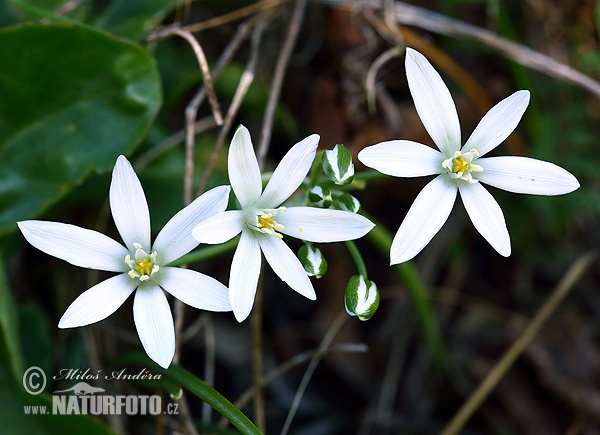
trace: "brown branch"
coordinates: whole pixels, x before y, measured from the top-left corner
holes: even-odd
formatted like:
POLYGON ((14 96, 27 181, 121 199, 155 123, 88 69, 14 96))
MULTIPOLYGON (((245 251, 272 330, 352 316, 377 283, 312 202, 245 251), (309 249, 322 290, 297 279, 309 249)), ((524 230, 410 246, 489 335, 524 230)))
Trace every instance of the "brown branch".
POLYGON ((494 48, 509 58, 525 66, 549 75, 575 84, 589 91, 600 98, 600 83, 588 76, 561 62, 527 47, 502 37, 488 30, 415 6, 400 2, 396 2, 395 9, 397 22, 402 24, 415 26, 430 31, 452 37, 463 37, 475 40, 494 48))
POLYGON ((296 0, 292 15, 286 36, 279 56, 276 65, 270 92, 268 98, 262 125, 261 130, 260 140, 257 153, 257 159, 260 167, 263 167, 265 158, 268 150, 271 136, 274 116, 281 92, 286 71, 289 60, 297 39, 307 3, 307 0, 296 0))
POLYGON ((510 347, 488 374, 477 388, 464 403, 443 431, 442 435, 451 435, 459 433, 464 425, 483 402, 535 337, 540 331, 550 316, 557 308, 586 271, 597 259, 597 252, 589 252, 580 256, 572 265, 552 293, 540 308, 520 336, 510 347))
POLYGON ((213 84, 213 81, 205 54, 201 46, 191 32, 183 29, 177 25, 167 27, 163 28, 149 34, 145 39, 148 42, 164 39, 173 36, 179 36, 186 40, 192 48, 199 64, 201 72, 203 77, 204 85, 207 91, 210 106, 217 125, 222 125, 223 121, 213 84))
POLYGON ((197 195, 201 194, 206 188, 222 147, 229 132, 234 119, 254 79, 258 57, 261 38, 268 21, 264 19, 257 24, 252 36, 249 58, 229 108, 223 125, 220 131, 210 156, 202 179, 198 190, 197 195))
POLYGON ((291 0, 262 0, 223 15, 198 23, 185 26, 182 28, 190 32, 198 32, 212 28, 218 27, 222 25, 245 17, 253 14, 277 7, 291 0))

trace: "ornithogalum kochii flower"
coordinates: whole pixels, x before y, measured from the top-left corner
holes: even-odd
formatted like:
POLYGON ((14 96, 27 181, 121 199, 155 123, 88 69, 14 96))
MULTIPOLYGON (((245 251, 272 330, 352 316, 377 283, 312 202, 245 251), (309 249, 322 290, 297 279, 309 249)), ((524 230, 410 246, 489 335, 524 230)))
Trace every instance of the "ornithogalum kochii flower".
POLYGON ((228 157, 228 168, 231 185, 242 209, 220 213, 196 226, 193 231, 194 237, 201 243, 222 243, 241 233, 241 237, 232 261, 229 284, 231 306, 238 321, 243 321, 249 314, 253 306, 261 265, 261 250, 274 272, 293 289, 307 298, 315 300, 316 296, 313 286, 299 260, 283 240, 284 235, 312 242, 331 242, 351 240, 361 237, 375 226, 363 216, 345 211, 300 206, 296 207, 281 206, 297 189, 308 174, 316 154, 319 136, 311 135, 291 148, 276 168, 263 192, 260 171, 248 130, 240 125, 232 140, 228 157))
POLYGON ((474 226, 485 239, 503 256, 509 256, 511 251, 510 240, 501 208, 481 182, 511 192, 544 195, 557 195, 572 192, 580 186, 574 176, 559 166, 532 158, 508 156, 498 157, 482 157, 505 140, 516 127, 529 103, 529 92, 524 90, 516 92, 490 109, 480 122, 463 146, 459 121, 451 94, 439 75, 423 55, 412 49, 406 48, 406 70, 409 87, 418 113, 425 127, 439 151, 423 144, 405 140, 394 140, 380 143, 363 149, 358 155, 359 160, 367 166, 389 175, 400 177, 439 175, 426 185, 418 195, 401 225, 393 241, 390 254, 392 265, 410 260, 424 248, 448 219, 458 192, 474 226))
POLYGON ((207 192, 171 218, 151 244, 149 209, 141 184, 131 165, 124 156, 120 156, 114 166, 109 196, 112 215, 125 246, 98 232, 63 223, 31 220, 18 223, 20 230, 29 243, 44 252, 80 267, 120 273, 86 290, 69 306, 59 322, 59 329, 84 326, 103 320, 117 310, 135 290, 133 309, 134 322, 143 347, 150 358, 163 367, 168 367, 172 360, 175 348, 175 334, 173 320, 169 304, 163 290, 169 293, 188 305, 210 311, 231 311, 227 288, 213 278, 192 270, 165 266, 195 248, 199 244, 191 235, 192 227, 206 219, 226 209, 230 188, 222 185, 207 192))

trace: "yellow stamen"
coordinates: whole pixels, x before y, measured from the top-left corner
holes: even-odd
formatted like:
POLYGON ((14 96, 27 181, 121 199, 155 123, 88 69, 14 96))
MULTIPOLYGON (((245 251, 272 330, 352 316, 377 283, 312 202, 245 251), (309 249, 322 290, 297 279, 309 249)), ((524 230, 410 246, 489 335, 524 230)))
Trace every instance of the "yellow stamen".
POLYGON ((258 217, 258 227, 261 228, 272 228, 272 224, 274 220, 274 218, 271 213, 260 215, 258 217))
POLYGON ((132 260, 131 255, 126 255, 125 261, 130 267, 128 274, 132 279, 138 279, 143 282, 149 279, 155 273, 159 271, 159 267, 156 263, 157 252, 153 252, 149 255, 142 249, 142 245, 138 243, 134 243, 133 245, 136 250, 134 260, 132 260))
POLYGON ((464 173, 470 170, 470 162, 467 162, 461 154, 460 156, 458 156, 451 161, 453 162, 452 171, 455 173, 464 173))
POLYGON ((275 221, 275 215, 279 212, 285 212, 285 207, 281 207, 278 209, 273 209, 263 210, 263 214, 256 214, 256 224, 255 228, 264 233, 269 234, 281 239, 284 236, 277 231, 283 231, 284 226, 275 221))
POLYGON ((137 271, 140 275, 150 275, 153 269, 154 265, 154 263, 149 259, 151 258, 147 257, 141 260, 136 260, 135 263, 136 264, 133 268, 133 270, 137 271))
POLYGON ((474 157, 478 157, 479 153, 476 149, 472 149, 464 154, 459 151, 455 152, 453 157, 447 159, 442 162, 442 167, 447 170, 451 178, 457 179, 461 179, 470 183, 476 183, 478 180, 472 178, 472 172, 482 172, 483 168, 482 166, 472 163, 474 157))

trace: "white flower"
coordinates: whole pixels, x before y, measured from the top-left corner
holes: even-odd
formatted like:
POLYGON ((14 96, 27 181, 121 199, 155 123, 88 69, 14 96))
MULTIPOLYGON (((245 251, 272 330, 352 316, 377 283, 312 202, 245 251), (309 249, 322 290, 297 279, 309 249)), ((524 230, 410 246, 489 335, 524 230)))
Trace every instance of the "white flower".
POLYGON ((230 182, 242 209, 220 213, 193 228, 193 235, 199 242, 213 244, 222 243, 234 237, 241 232, 241 237, 232 261, 229 285, 230 302, 237 320, 241 322, 248 316, 253 306, 261 265, 261 250, 274 272, 294 290, 312 300, 316 299, 315 291, 301 263, 281 238, 286 235, 313 242, 330 242, 350 240, 362 237, 375 226, 365 217, 344 211, 304 207, 287 207, 280 206, 300 185, 305 178, 315 157, 319 136, 311 135, 291 148, 276 168, 264 190, 262 188, 261 175, 248 130, 240 125, 233 138, 229 149, 228 166, 230 182))
POLYGON ((517 126, 529 102, 529 92, 524 90, 516 92, 493 107, 482 119, 465 144, 461 147, 461 133, 457 112, 449 91, 439 75, 423 55, 412 49, 406 48, 406 70, 409 87, 418 113, 426 129, 440 151, 412 141, 398 140, 383 142, 366 148, 358 154, 359 160, 368 166, 388 175, 403 177, 413 177, 441 174, 424 187, 409 210, 394 239, 391 249, 391 264, 397 264, 410 260, 424 248, 447 220, 458 191, 474 226, 487 241, 503 256, 509 256, 511 251, 510 240, 502 211, 492 196, 479 182, 485 183, 510 192, 545 195, 557 195, 572 192, 578 188, 579 184, 575 177, 565 170, 551 163, 524 157, 482 157, 503 142, 517 126))
POLYGON ((114 167, 109 195, 112 215, 125 246, 98 232, 63 223, 33 220, 18 222, 20 230, 29 243, 46 253, 81 267, 121 273, 94 286, 83 293, 69 306, 59 322, 59 328, 68 328, 88 325, 104 319, 116 311, 136 289, 133 311, 135 325, 142 344, 149 357, 164 368, 170 366, 175 348, 174 326, 169 304, 164 294, 163 289, 188 305, 201 309, 213 311, 231 311, 227 288, 213 278, 191 270, 165 266, 195 248, 199 244, 191 235, 191 229, 201 221, 225 210, 229 194, 229 186, 217 187, 205 193, 171 218, 160 232, 152 246, 150 238, 150 217, 145 195, 139 180, 125 156, 120 156, 114 167))

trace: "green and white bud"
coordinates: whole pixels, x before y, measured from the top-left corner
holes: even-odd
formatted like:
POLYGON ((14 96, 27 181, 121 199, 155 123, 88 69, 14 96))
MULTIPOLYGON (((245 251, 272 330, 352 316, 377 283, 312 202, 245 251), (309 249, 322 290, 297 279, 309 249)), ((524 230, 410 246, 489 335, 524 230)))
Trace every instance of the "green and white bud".
POLYGON ((350 194, 346 193, 341 193, 333 195, 333 201, 336 208, 346 211, 354 213, 359 213, 361 206, 359 200, 350 194))
POLYGON ((317 206, 325 208, 329 208, 333 202, 331 192, 327 187, 317 185, 310 189, 308 193, 308 198, 310 202, 317 206))
POLYGON ((305 243, 298 251, 298 257, 306 272, 310 276, 314 276, 318 279, 326 274, 328 267, 327 262, 319 249, 305 243))
POLYGON ((325 173, 335 184, 340 185, 348 184, 352 182, 354 175, 354 168, 350 151, 343 144, 338 144, 331 150, 326 150, 322 156, 322 166, 325 173))
POLYGON ((362 321, 369 320, 375 313, 379 305, 380 296, 376 285, 361 275, 356 275, 351 277, 347 285, 345 295, 345 306, 346 310, 350 316, 357 316, 362 321))

